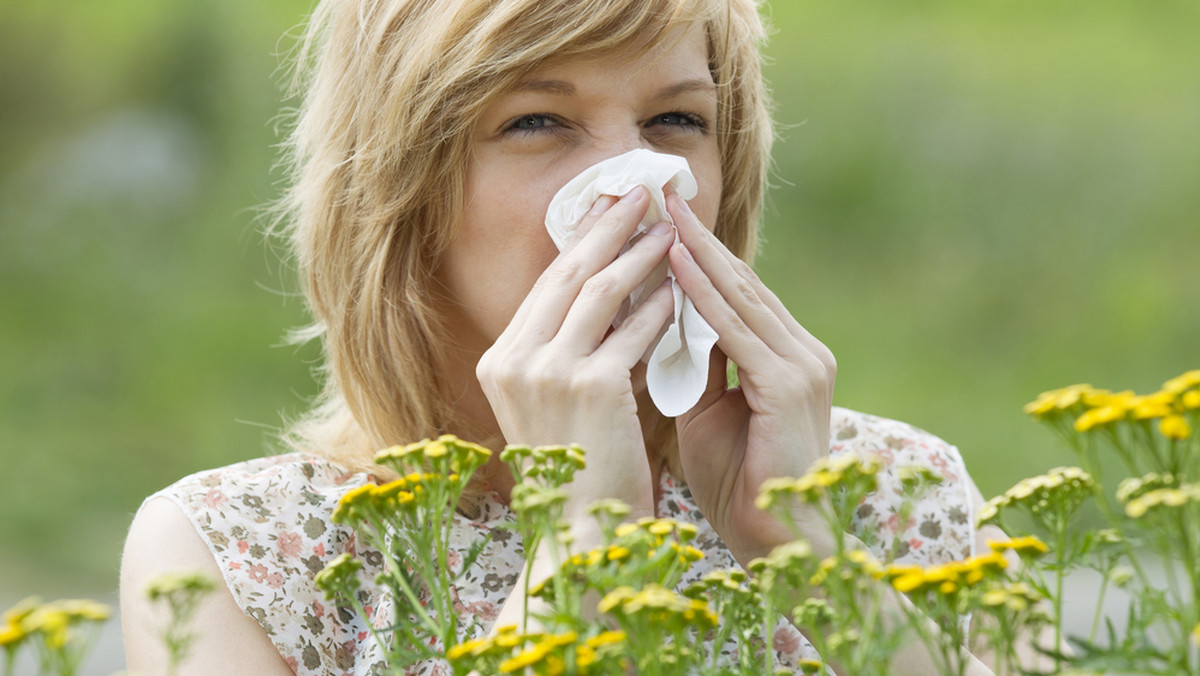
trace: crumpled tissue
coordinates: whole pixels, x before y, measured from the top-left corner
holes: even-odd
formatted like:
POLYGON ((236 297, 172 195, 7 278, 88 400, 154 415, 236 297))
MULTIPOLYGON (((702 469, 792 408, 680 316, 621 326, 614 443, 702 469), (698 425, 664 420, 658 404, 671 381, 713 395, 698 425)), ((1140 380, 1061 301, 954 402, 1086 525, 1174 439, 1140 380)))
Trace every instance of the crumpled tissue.
MULTIPOLYGON (((545 220, 546 229, 560 251, 596 200, 605 195, 621 197, 640 185, 649 190, 650 206, 635 233, 634 238, 662 220, 673 222, 665 206, 665 189, 668 185, 685 200, 697 195, 698 186, 685 158, 638 149, 605 160, 586 169, 562 187, 551 200, 545 220)), ((707 384, 710 353, 719 336, 700 314, 667 269, 674 290, 674 316, 647 359, 646 382, 652 401, 665 416, 675 417, 691 409, 702 395, 707 384)), ((658 284, 656 280, 645 283, 631 294, 629 301, 614 323, 618 325, 658 284)))

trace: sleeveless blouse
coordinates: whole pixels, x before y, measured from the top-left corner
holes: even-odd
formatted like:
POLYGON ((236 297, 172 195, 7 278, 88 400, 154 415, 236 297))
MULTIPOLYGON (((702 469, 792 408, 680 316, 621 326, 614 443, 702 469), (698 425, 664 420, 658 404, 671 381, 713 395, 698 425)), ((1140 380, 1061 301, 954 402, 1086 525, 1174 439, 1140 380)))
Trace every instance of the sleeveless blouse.
MULTIPOLYGON (((383 674, 382 653, 363 620, 350 609, 335 607, 313 584, 313 577, 343 551, 362 558, 366 612, 380 629, 392 615, 392 598, 370 582, 383 568, 380 552, 358 544, 353 530, 330 522, 330 516, 343 494, 372 480, 367 473, 348 471, 319 456, 296 453, 256 459, 194 474, 147 498, 164 497, 177 505, 194 525, 214 557, 239 608, 258 622, 288 665, 298 676, 383 674)), ((910 425, 839 408, 833 410, 830 453, 876 454, 883 462, 877 489, 856 508, 852 529, 878 556, 895 543, 894 561, 929 566, 974 555, 974 517, 969 478, 956 448, 910 425), (898 469, 907 466, 927 466, 945 479, 926 492, 902 524, 898 510, 904 497, 898 469)), ((462 563, 459 554, 488 533, 491 539, 454 590, 454 607, 464 621, 459 625, 463 640, 487 634, 522 570, 525 558, 518 534, 496 526, 514 520, 511 512, 493 492, 474 497, 475 519, 456 514, 452 530, 452 567, 462 563)), ((657 513, 695 525, 700 533, 691 544, 704 553, 679 584, 680 590, 712 570, 739 566, 699 510, 686 486, 664 471, 657 513)), ((781 620, 773 644, 780 667, 795 667, 800 659, 818 659, 809 643, 787 620, 781 620)), ((450 674, 446 663, 432 661, 413 666, 407 673, 415 675, 450 674)))

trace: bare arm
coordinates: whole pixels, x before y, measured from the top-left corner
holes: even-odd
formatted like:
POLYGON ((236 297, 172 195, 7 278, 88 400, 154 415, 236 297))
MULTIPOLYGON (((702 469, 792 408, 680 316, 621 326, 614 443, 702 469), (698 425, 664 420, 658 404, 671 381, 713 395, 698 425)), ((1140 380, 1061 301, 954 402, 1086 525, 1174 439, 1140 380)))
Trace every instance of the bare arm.
MULTIPOLYGON (((120 597, 122 624, 128 668, 133 673, 150 676, 166 673, 167 657, 159 636, 167 618, 145 598, 144 590, 149 580, 162 573, 175 570, 195 570, 204 572, 216 580, 222 580, 216 561, 195 529, 178 507, 166 499, 155 499, 148 502, 133 522, 125 546, 121 568, 120 597)), ((250 673, 266 676, 287 676, 293 673, 278 653, 261 627, 239 608, 227 587, 222 583, 202 603, 192 625, 196 638, 186 661, 178 672, 179 676, 219 674, 250 673)))

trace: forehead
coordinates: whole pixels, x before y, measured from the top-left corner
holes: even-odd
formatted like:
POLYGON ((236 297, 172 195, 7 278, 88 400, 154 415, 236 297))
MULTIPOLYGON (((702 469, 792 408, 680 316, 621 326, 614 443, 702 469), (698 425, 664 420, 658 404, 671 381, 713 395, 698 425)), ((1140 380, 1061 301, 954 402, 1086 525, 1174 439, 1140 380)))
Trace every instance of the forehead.
MULTIPOLYGON (((616 78, 629 85, 641 80, 661 81, 665 79, 703 83, 711 87, 713 80, 709 67, 708 41, 702 24, 672 28, 652 44, 638 42, 599 52, 552 57, 535 68, 516 83, 514 90, 567 90, 573 81, 598 79, 609 80, 616 78)), ((555 93, 573 93, 569 91, 559 91, 555 93)))

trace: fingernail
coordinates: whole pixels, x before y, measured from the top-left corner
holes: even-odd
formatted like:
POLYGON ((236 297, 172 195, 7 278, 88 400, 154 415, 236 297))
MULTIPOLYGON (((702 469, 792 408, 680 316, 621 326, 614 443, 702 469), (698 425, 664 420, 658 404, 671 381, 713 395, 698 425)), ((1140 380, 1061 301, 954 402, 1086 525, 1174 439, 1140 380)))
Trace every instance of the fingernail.
POLYGON ((694 262, 694 259, 691 254, 689 249, 681 242, 677 243, 681 250, 681 253, 685 260, 690 262, 694 262))
POLYGON ((606 211, 617 201, 615 197, 608 195, 603 195, 597 199, 588 213, 591 215, 598 215, 602 214, 606 211))
POLYGON ((627 201, 631 203, 636 203, 646 199, 648 194, 646 189, 642 186, 639 185, 634 187, 630 192, 623 196, 621 201, 627 201))
POLYGON ((671 234, 673 231, 673 225, 666 221, 660 221, 651 228, 648 232, 649 235, 662 236, 671 234))

